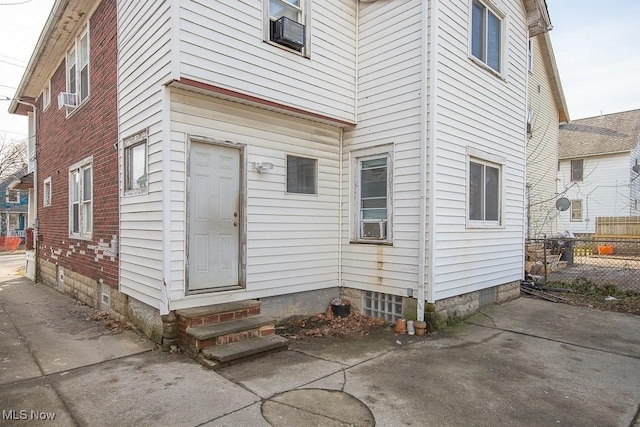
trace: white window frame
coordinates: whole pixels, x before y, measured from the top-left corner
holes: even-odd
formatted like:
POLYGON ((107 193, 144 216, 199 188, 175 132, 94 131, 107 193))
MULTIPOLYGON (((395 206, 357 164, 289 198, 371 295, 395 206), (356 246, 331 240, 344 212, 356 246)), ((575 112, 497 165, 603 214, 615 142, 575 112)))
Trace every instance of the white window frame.
POLYGON ((505 200, 504 201, 505 189, 505 177, 506 159, 503 157, 484 152, 468 147, 467 150, 467 177, 466 181, 467 189, 466 193, 467 197, 467 202, 466 204, 467 210, 466 214, 467 228, 503 228, 504 224, 505 200), (483 165, 485 172, 487 167, 493 168, 498 170, 498 203, 497 201, 498 216, 498 220, 486 220, 486 187, 483 191, 483 195, 481 203, 483 212, 482 213, 483 219, 471 219, 472 188, 471 185, 471 163, 483 165))
POLYGON ((85 27, 74 40, 72 45, 68 50, 65 56, 65 66, 66 92, 76 94, 76 104, 75 108, 67 109, 67 117, 76 109, 82 105, 90 96, 90 44, 89 27, 88 23, 85 27), (86 81, 83 85, 83 71, 86 67, 86 81), (80 63, 84 56, 86 56, 86 64, 80 63), (86 36, 86 47, 83 47, 83 40, 86 36))
POLYGON ((51 80, 49 79, 43 89, 42 96, 42 109, 45 110, 50 106, 51 102, 51 80))
POLYGON ((286 165, 285 188, 287 194, 312 195, 318 195, 318 159, 290 154, 287 154, 285 159, 286 165), (314 166, 313 169, 313 192, 301 191, 296 191, 296 189, 291 187, 297 186, 297 180, 300 176, 300 168, 296 169, 296 173, 294 177, 290 174, 290 170, 289 163, 290 158, 300 159, 304 161, 312 161, 314 166), (290 182, 290 178, 294 178, 296 182, 290 182))
POLYGON ((472 60, 488 70, 502 77, 504 73, 505 65, 505 60, 506 22, 506 16, 503 12, 499 10, 493 5, 483 0, 471 0, 469 10, 469 56, 472 60), (488 39, 488 24, 490 15, 493 15, 499 22, 500 35, 497 40, 499 44, 498 49, 498 66, 496 70, 489 62, 488 39), (474 51, 474 17, 473 15, 474 5, 481 7, 483 19, 481 33, 482 31, 482 52, 477 56, 474 51))
POLYGON ((570 211, 570 222, 582 222, 583 220, 583 212, 582 199, 577 199, 575 200, 571 200, 570 211), (574 218, 574 212, 579 212, 579 218, 574 218), (576 209, 576 207, 574 207, 574 204, 579 204, 579 209, 576 209))
POLYGON ((94 197, 93 184, 94 180, 93 173, 93 157, 90 156, 70 166, 69 169, 69 237, 72 238, 88 240, 92 239, 93 227, 93 215, 94 197), (89 171, 91 184, 89 191, 89 197, 85 198, 87 192, 85 178, 86 171, 89 171), (74 205, 77 205, 78 225, 77 231, 74 228, 74 205), (77 197, 74 193, 74 182, 77 176, 78 182, 77 197))
POLYGON ((351 229, 350 234, 352 243, 383 244, 392 244, 393 240, 393 184, 394 158, 393 143, 367 149, 351 151, 350 155, 350 159, 352 186, 352 196, 351 200, 353 208, 351 218, 351 229), (361 194, 362 186, 361 179, 363 162, 386 158, 387 177, 386 198, 386 208, 387 212, 386 219, 378 221, 364 219, 361 194), (363 223, 372 223, 374 222, 384 223, 384 238, 363 237, 363 223))
POLYGON ((20 202, 20 191, 18 190, 11 190, 7 189, 6 191, 5 198, 5 202, 8 204, 19 204, 20 202))
POLYGON ((289 3, 284 0, 263 0, 263 40, 269 44, 308 58, 311 52, 311 31, 310 6, 311 0, 300 0, 300 6, 298 7, 289 3), (275 2, 282 3, 298 10, 299 12, 299 17, 298 22, 305 26, 305 45, 300 52, 277 43, 271 40, 271 22, 272 18, 269 12, 269 6, 271 2, 275 2))
POLYGON ((51 206, 52 202, 52 181, 50 176, 43 181, 43 207, 47 207, 51 206))
POLYGON ((148 169, 148 128, 141 131, 124 139, 123 138, 124 155, 123 159, 124 167, 124 184, 123 182, 125 196, 144 194, 148 193, 148 178, 149 174, 148 169), (140 146, 144 146, 144 174, 146 175, 146 179, 137 186, 134 186, 131 181, 131 174, 132 160, 131 155, 132 151, 140 146))

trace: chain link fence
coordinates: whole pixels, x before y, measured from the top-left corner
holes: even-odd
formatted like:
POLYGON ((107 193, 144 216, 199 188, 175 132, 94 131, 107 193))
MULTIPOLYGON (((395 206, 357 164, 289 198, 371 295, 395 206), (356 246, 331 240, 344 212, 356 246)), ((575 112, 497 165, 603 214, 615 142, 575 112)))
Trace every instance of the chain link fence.
POLYGON ((630 239, 585 239, 548 238, 544 239, 531 239, 526 241, 526 272, 534 281, 545 283, 574 284, 586 281, 601 286, 613 286, 621 291, 632 291, 640 293, 640 240, 630 239))

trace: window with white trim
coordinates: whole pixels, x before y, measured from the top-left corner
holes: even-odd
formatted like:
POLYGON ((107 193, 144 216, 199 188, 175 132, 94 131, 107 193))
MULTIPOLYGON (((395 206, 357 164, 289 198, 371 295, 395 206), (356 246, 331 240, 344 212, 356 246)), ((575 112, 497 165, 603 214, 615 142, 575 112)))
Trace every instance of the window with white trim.
POLYGON ((49 177, 44 180, 43 185, 43 206, 46 207, 51 206, 52 196, 52 192, 51 177, 49 177))
POLYGON ((87 99, 90 93, 89 88, 89 31, 86 27, 74 41, 74 43, 67 53, 66 58, 66 92, 71 93, 76 95, 76 106, 80 105, 83 101, 87 99))
POLYGON ((473 0, 471 4, 471 55, 495 71, 500 73, 502 68, 503 19, 500 13, 488 7, 485 3, 478 0, 473 0))
POLYGON ((148 183, 148 163, 147 148, 148 132, 146 129, 123 140, 124 146, 124 178, 125 186, 124 190, 126 195, 139 194, 146 192, 148 183))
POLYGON ((571 203, 570 212, 571 214, 570 221, 575 222, 580 222, 583 220, 582 205, 582 200, 572 200, 571 203))
POLYGON ((286 189, 287 193, 312 194, 318 194, 317 189, 317 160, 315 159, 300 157, 291 155, 287 155, 287 176, 286 189))
POLYGON ((92 237, 93 216, 93 193, 92 156, 75 164, 69 168, 69 233, 70 237, 89 239, 92 237))
POLYGON ((310 0, 263 0, 264 40, 287 48, 309 57, 309 31, 310 30, 308 4, 310 0))
POLYGON ((355 217, 353 223, 354 229, 352 235, 356 241, 365 242, 387 243, 392 241, 391 225, 392 217, 392 160, 391 151, 373 154, 365 153, 360 157, 352 158, 355 187, 354 191, 355 217))
POLYGON ((470 158, 469 162, 468 201, 468 218, 470 224, 501 225, 502 220, 501 216, 502 194, 502 165, 490 162, 477 158, 470 158))
POLYGON ((47 108, 50 105, 51 101, 51 89, 50 80, 48 80, 43 90, 42 95, 42 106, 43 110, 47 108))
POLYGON ((5 200, 7 204, 15 204, 20 203, 20 191, 18 190, 8 190, 7 188, 5 200))

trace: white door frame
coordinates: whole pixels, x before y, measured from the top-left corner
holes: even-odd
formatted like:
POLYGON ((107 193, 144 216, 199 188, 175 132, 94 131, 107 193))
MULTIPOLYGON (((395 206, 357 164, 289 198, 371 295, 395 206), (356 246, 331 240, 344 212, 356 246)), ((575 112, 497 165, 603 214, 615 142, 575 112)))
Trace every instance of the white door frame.
POLYGON ((246 286, 246 225, 247 221, 246 202, 247 165, 246 158, 246 144, 237 143, 204 136, 191 135, 187 135, 186 178, 186 184, 185 239, 185 291, 186 295, 209 293, 224 291, 244 289, 246 286), (221 287, 202 290, 189 291, 189 267, 188 267, 190 244, 190 223, 189 218, 191 206, 190 188, 190 160, 192 142, 195 142, 238 149, 240 158, 239 179, 239 222, 238 285, 231 287, 221 287))

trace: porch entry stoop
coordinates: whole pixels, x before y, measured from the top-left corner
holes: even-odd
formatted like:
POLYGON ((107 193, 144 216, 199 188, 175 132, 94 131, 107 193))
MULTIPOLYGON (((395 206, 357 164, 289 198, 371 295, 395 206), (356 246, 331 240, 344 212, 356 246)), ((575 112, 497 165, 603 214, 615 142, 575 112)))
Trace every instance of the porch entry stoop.
POLYGON ((250 300, 238 302, 186 309, 175 311, 178 318, 178 341, 180 346, 187 354, 207 367, 218 368, 246 359, 255 357, 263 354, 288 349, 288 340, 275 334, 275 319, 260 314, 261 301, 250 300))

